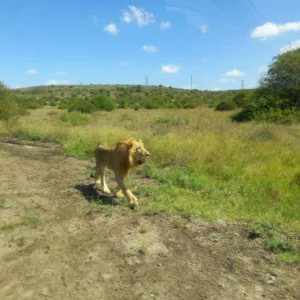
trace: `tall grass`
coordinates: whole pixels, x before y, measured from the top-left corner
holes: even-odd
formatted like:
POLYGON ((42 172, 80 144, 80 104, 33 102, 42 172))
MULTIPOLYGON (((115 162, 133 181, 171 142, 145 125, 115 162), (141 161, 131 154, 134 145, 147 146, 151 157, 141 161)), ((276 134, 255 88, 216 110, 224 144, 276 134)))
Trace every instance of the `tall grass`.
MULTIPOLYGON (((141 174, 161 183, 157 186, 137 186, 140 192, 149 195, 143 206, 146 213, 154 213, 158 211, 180 211, 187 214, 204 216, 211 219, 266 221, 283 224, 300 231, 300 189, 299 185, 300 163, 300 125, 277 125, 249 123, 245 124, 237 124, 231 123, 228 112, 215 112, 211 109, 206 108, 190 110, 156 110, 146 111, 122 110, 94 113, 89 124, 82 126, 71 127, 60 122, 60 114, 49 114, 49 107, 32 111, 30 116, 23 116, 11 131, 14 136, 60 142, 67 154, 83 158, 92 158, 95 145, 101 143, 113 144, 121 139, 129 137, 142 138, 151 155, 150 161, 140 170, 141 174)), ((1 134, 8 134, 2 126, 1 134)))

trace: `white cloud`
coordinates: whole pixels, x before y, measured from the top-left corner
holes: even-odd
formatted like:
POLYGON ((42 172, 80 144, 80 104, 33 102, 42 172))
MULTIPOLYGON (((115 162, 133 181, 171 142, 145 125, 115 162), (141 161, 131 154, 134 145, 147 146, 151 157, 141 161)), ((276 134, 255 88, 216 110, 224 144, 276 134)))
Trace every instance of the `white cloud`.
POLYGON ((147 24, 153 23, 156 21, 153 14, 151 13, 149 13, 142 8, 138 8, 132 5, 130 6, 129 7, 129 11, 123 11, 123 16, 122 20, 127 23, 132 23, 136 22, 137 23, 139 27, 149 25, 147 24))
POLYGON ((164 21, 160 23, 160 28, 163 30, 170 28, 171 28, 172 25, 171 24, 169 21, 164 21))
POLYGON ((295 50, 300 48, 300 40, 296 40, 291 43, 285 46, 280 49, 280 53, 284 53, 290 51, 295 50))
POLYGON ((180 70, 180 66, 172 65, 174 64, 171 64, 167 65, 163 65, 161 70, 163 74, 164 73, 178 73, 180 70))
POLYGON ((59 81, 61 80, 57 80, 51 79, 53 80, 49 80, 44 83, 46 85, 66 85, 70 83, 69 80, 63 80, 59 81))
POLYGON ((269 22, 267 23, 266 23, 261 26, 256 27, 252 32, 250 37, 255 38, 266 39, 270 37, 275 36, 291 31, 300 31, 300 22, 291 22, 283 24, 277 24, 269 22))
POLYGON ((213 91, 220 91, 222 89, 218 88, 214 88, 213 91))
POLYGON ((153 53, 158 52, 158 50, 155 46, 151 46, 145 45, 142 47, 142 50, 149 53, 153 53))
POLYGON ((117 35, 117 34, 119 31, 116 25, 112 23, 108 24, 108 25, 104 27, 104 30, 112 34, 113 35, 117 35))
MULTIPOLYGON (((191 90, 191 85, 187 85, 183 86, 183 89, 190 90, 191 90)), ((194 84, 192 84, 192 89, 196 89, 196 85, 194 84)))
POLYGON ((57 70, 56 74, 61 76, 65 76, 68 74, 66 72, 58 71, 57 70))
POLYGON ((205 25, 201 25, 200 28, 200 29, 202 33, 206 33, 208 29, 208 26, 204 24, 205 25))
POLYGON ((244 74, 245 73, 236 69, 233 69, 233 70, 226 73, 225 76, 243 76, 244 74))
POLYGON ((132 16, 131 15, 128 11, 124 11, 123 14, 123 21, 127 23, 131 23, 133 20, 132 16))
POLYGON ((124 67, 129 65, 129 63, 127 62, 122 62, 121 65, 122 66, 124 67))
POLYGON ((29 69, 27 72, 27 74, 34 75, 38 73, 37 70, 33 69, 29 69))

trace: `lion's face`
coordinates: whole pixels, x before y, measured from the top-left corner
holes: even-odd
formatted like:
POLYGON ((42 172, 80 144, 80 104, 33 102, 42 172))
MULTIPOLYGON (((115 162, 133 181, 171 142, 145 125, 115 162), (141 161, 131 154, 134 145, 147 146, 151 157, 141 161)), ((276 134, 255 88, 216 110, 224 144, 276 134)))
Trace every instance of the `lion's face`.
POLYGON ((137 140, 139 141, 134 140, 133 139, 129 145, 130 147, 130 152, 132 160, 135 166, 136 165, 142 165, 146 160, 149 155, 149 153, 145 148, 143 143, 142 140, 137 140))

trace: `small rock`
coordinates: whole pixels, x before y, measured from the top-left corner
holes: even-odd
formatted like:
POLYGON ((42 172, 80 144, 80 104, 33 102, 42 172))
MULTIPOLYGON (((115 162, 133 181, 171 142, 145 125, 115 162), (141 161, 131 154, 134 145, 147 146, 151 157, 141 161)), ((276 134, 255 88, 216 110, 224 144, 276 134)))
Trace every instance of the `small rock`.
POLYGON ((270 276, 270 277, 267 281, 268 284, 270 285, 274 285, 276 280, 275 276, 270 276))
POLYGON ((112 274, 102 274, 102 278, 105 280, 107 280, 111 278, 112 276, 112 274))
POLYGON ((261 293, 259 292, 263 292, 263 290, 262 286, 258 285, 255 286, 255 291, 261 293))
POLYGON ((141 264, 141 262, 137 256, 131 256, 133 257, 129 257, 125 258, 125 262, 129 265, 132 265, 141 264))

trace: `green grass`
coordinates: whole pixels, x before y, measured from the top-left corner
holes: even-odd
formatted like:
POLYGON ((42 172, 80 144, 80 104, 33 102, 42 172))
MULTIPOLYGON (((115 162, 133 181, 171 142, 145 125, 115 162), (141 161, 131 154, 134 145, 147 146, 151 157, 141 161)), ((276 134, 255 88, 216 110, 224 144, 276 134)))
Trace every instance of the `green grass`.
POLYGON ((60 115, 60 120, 63 122, 68 124, 72 126, 86 125, 90 123, 91 121, 89 116, 81 113, 79 112, 65 112, 60 115))
POLYGON ((27 226, 33 228, 35 228, 43 223, 37 218, 29 216, 26 216, 19 220, 15 220, 7 223, 0 226, 0 231, 3 231, 12 230, 15 228, 19 226, 27 226))
POLYGON ((131 179, 129 187, 140 194, 140 209, 146 215, 152 215, 162 212, 176 213, 186 216, 202 216, 209 220, 221 219, 227 221, 236 221, 258 223, 278 224, 300 233, 299 179, 300 154, 299 150, 300 138, 300 125, 277 125, 250 123, 244 124, 231 123, 228 112, 217 112, 207 108, 188 110, 178 109, 145 111, 121 110, 110 112, 98 112, 91 115, 91 122, 86 125, 70 126, 58 120, 64 112, 57 110, 57 115, 48 114, 55 109, 51 107, 31 111, 29 116, 23 116, 18 124, 8 130, 4 127, 0 127, 0 134, 6 135, 10 132, 17 137, 46 141, 55 141, 61 144, 67 155, 71 155, 84 159, 93 159, 93 151, 97 143, 115 144, 120 139, 131 137, 142 138, 146 147, 151 153, 149 161, 142 167, 132 173, 151 179, 148 184, 136 184, 131 179))
POLYGON ((300 264, 300 252, 296 254, 294 253, 286 252, 281 253, 277 254, 276 259, 277 262, 280 263, 300 264))
POLYGON ((188 223, 187 219, 184 219, 183 217, 176 215, 172 217, 172 226, 175 228, 179 228, 183 227, 188 223))
POLYGON ((147 232, 147 227, 145 225, 141 225, 139 229, 139 233, 143 234, 147 232))
POLYGON ((0 209, 6 209, 10 207, 4 202, 6 201, 0 201, 0 209))
POLYGON ((294 246, 293 242, 289 241, 285 241, 279 240, 273 238, 273 239, 266 240, 264 245, 266 249, 276 253, 283 252, 291 252, 293 251, 295 246, 294 246))

